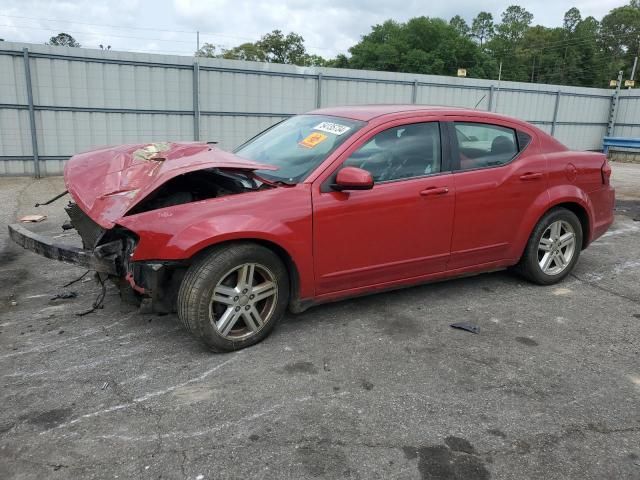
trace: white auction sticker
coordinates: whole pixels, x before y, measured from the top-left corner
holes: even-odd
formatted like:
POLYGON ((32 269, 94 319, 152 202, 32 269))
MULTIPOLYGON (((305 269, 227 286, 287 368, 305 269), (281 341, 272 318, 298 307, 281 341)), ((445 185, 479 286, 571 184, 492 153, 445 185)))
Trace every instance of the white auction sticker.
POLYGON ((312 128, 313 129, 333 134, 338 136, 343 134, 348 131, 351 127, 346 126, 335 123, 327 122, 323 122, 312 128))

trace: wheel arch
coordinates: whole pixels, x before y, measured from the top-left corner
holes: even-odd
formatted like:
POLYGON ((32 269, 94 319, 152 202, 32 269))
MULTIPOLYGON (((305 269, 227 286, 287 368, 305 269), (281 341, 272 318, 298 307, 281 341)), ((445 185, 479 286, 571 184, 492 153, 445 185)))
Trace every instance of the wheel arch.
POLYGON ((208 245, 193 254, 189 260, 191 262, 203 256, 208 254, 211 250, 234 244, 243 243, 252 243, 260 245, 272 251, 278 256, 285 266, 289 277, 290 290, 289 294, 289 308, 293 311, 301 311, 305 308, 299 308, 300 302, 300 271, 292 255, 281 245, 273 241, 262 238, 252 237, 235 238, 224 240, 220 242, 208 245))
POLYGON ((529 211, 523 217, 525 220, 520 227, 515 244, 514 242, 511 259, 514 261, 519 261, 524 253, 528 241, 538 222, 550 211, 556 208, 565 208, 573 212, 579 219, 583 232, 583 237, 581 249, 586 248, 589 244, 592 236, 593 220, 593 209, 587 195, 581 190, 577 188, 572 188, 568 189, 564 186, 560 188, 554 188, 541 194, 532 205, 529 211))
POLYGON ((585 249, 589 243, 591 228, 591 221, 588 213, 585 207, 579 203, 574 201, 569 201, 567 202, 557 203, 552 206, 546 211, 543 214, 540 218, 547 214, 551 210, 559 208, 563 208, 568 210, 575 214, 579 220, 583 231, 581 249, 585 249))

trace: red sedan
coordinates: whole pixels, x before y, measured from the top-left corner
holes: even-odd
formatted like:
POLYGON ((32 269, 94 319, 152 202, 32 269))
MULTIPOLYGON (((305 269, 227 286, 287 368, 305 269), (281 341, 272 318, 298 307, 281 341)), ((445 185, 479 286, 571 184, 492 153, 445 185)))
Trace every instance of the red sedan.
POLYGON ((66 164, 65 181, 72 200, 66 210, 83 240, 84 249, 58 245, 17 225, 9 226, 13 240, 47 257, 83 265, 112 277, 127 297, 146 298, 155 310, 176 311, 185 326, 215 351, 232 351, 255 343, 268 336, 287 308, 297 313, 315 304, 462 275, 513 267, 528 279, 543 286, 559 282, 573 270, 581 251, 606 231, 613 221, 614 191, 610 184, 611 170, 604 154, 571 151, 538 128, 513 118, 474 110, 435 107, 379 105, 322 109, 287 119, 253 138, 230 154, 204 143, 161 143, 110 148, 76 155, 66 164))

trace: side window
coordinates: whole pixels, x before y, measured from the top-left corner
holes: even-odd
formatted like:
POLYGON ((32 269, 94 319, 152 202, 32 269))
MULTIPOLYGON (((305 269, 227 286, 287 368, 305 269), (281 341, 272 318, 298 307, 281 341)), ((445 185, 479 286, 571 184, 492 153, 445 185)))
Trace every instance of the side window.
POLYGON ((410 124, 392 128, 379 133, 362 146, 347 159, 343 165, 361 168, 370 172, 375 182, 380 182, 422 176, 441 171, 441 162, 440 130, 438 122, 422 123, 410 124))
POLYGON ((460 170, 465 170, 502 165, 513 159, 518 154, 518 139, 516 135, 516 131, 510 128, 488 124, 455 122, 455 129, 460 159, 460 170))

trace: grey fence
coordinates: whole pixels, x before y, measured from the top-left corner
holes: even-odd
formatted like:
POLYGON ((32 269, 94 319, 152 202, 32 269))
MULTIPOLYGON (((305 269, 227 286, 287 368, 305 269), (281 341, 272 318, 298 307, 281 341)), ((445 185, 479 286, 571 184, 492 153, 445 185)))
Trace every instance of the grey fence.
POLYGON ((82 49, 2 42, 0 46, 0 175, 53 175, 61 173, 64 160, 78 152, 106 145, 164 140, 196 140, 219 141, 223 148, 231 148, 270 125, 291 115, 326 106, 373 103, 407 103, 460 106, 500 112, 520 118, 537 125, 573 149, 600 149, 605 133, 621 136, 640 136, 640 96, 624 90, 618 96, 611 90, 383 72, 322 68, 312 68, 227 60, 82 49))

